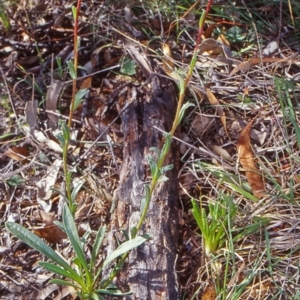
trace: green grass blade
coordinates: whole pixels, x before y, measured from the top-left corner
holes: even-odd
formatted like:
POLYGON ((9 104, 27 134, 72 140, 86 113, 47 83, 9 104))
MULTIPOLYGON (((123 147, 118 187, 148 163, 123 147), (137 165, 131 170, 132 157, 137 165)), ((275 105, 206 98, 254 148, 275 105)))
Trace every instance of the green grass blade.
POLYGON ((230 185, 232 189, 241 194, 245 197, 254 202, 258 202, 259 200, 259 199, 255 197, 255 196, 248 192, 243 189, 243 188, 232 183, 230 185))
POLYGON ((208 225, 205 213, 202 209, 202 206, 201 209, 200 209, 195 199, 192 199, 191 202, 193 207, 192 209, 192 213, 196 221, 198 226, 202 233, 204 237, 205 238, 206 238, 208 231, 208 225))

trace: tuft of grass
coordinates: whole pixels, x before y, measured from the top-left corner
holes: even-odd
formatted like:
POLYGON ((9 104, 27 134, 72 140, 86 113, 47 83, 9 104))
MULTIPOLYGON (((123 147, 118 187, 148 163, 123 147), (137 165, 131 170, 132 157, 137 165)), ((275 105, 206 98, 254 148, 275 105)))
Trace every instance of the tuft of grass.
POLYGON ((207 256, 213 254, 222 247, 227 239, 226 234, 232 222, 236 212, 236 208, 232 198, 229 196, 224 194, 220 194, 218 199, 213 203, 210 201, 208 204, 208 214, 202 206, 199 207, 194 199, 191 200, 192 206, 192 213, 201 232, 203 239, 203 245, 207 256))

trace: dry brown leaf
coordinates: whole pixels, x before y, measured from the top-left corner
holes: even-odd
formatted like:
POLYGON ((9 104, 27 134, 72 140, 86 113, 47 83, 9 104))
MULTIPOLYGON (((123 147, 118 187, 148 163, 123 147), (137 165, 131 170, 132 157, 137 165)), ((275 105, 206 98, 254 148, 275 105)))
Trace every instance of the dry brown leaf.
POLYGON ((294 60, 289 58, 278 58, 264 57, 260 58, 258 57, 254 57, 247 61, 242 62, 240 63, 230 72, 229 77, 230 77, 239 72, 239 71, 246 72, 253 66, 258 64, 265 63, 275 63, 288 62, 292 63, 299 62, 298 60, 294 60))
POLYGON ((21 162, 28 161, 25 159, 24 161, 24 157, 28 157, 29 155, 29 153, 28 148, 24 147, 12 147, 10 148, 3 154, 13 159, 14 160, 19 161, 23 161, 21 162))
POLYGON ((86 74, 91 74, 94 69, 99 63, 99 54, 102 52, 104 52, 103 59, 104 57, 105 64, 109 64, 109 63, 111 60, 111 58, 109 54, 110 52, 110 46, 112 46, 112 44, 106 44, 106 45, 99 47, 94 50, 91 55, 91 59, 83 66, 84 71, 85 69, 86 74), (108 52, 105 51, 108 50, 108 52))
POLYGON ((216 294, 215 288, 213 284, 210 284, 206 289, 204 293, 202 294, 201 299, 202 300, 215 300, 217 295, 216 294))
MULTIPOLYGON (((60 61, 64 61, 66 60, 68 56, 70 56, 71 53, 73 49, 73 46, 69 44, 63 48, 57 55, 55 58, 55 62, 57 65, 57 60, 60 59, 62 60, 60 61)), ((50 60, 48 64, 51 64, 51 62, 50 60)))
POLYGON ((210 38, 211 37, 216 26, 216 25, 217 24, 213 23, 211 24, 210 24, 206 30, 205 29, 204 35, 206 39, 210 38))
POLYGON ((52 211, 51 214, 49 211, 48 213, 42 210, 39 210, 38 213, 40 218, 45 225, 53 225, 53 223, 55 220, 55 215, 52 211))
POLYGON ((232 158, 230 154, 229 155, 228 151, 219 146, 215 145, 212 145, 212 148, 215 153, 221 157, 226 160, 232 160, 232 158))
POLYGON ((200 137, 206 132, 207 132, 213 123, 213 119, 204 115, 201 114, 197 114, 194 118, 193 122, 192 122, 190 130, 193 130, 196 135, 200 137))
POLYGON ((45 176, 35 183, 38 191, 38 195, 37 200, 39 204, 43 207, 44 211, 49 212, 51 208, 52 207, 47 207, 46 201, 49 200, 54 192, 52 189, 55 185, 59 172, 62 162, 62 160, 56 159, 52 164, 52 165, 47 167, 47 171, 45 176))
POLYGON ((32 229, 35 234, 40 237, 43 238, 48 242, 54 244, 61 242, 61 240, 67 237, 64 231, 61 230, 58 226, 54 224, 55 218, 55 217, 54 213, 48 213, 42 210, 40 210, 35 213, 35 219, 40 222, 44 224, 44 226, 42 227, 37 227, 32 229))
POLYGON ((75 288, 70 286, 58 286, 56 285, 60 290, 58 294, 53 300, 60 300, 66 298, 67 295, 68 297, 67 299, 73 300, 78 299, 75 288))
POLYGON ((250 140, 250 132, 253 122, 252 120, 243 130, 240 135, 237 142, 237 149, 239 160, 245 171, 248 183, 249 183, 252 189, 254 196, 258 198, 262 198, 267 195, 264 192, 265 188, 262 176, 259 173, 259 171, 256 166, 250 140))
POLYGON ((91 88, 92 82, 92 77, 89 77, 85 78, 80 86, 80 89, 86 89, 91 88))
POLYGON ((38 236, 45 239, 48 242, 54 244, 58 243, 62 241, 62 239, 66 238, 66 234, 60 228, 54 224, 41 228, 37 228, 33 229, 33 232, 38 236))
POLYGON ((218 41, 222 44, 227 45, 225 46, 229 47, 231 46, 229 41, 227 39, 223 34, 220 34, 217 40, 218 41))
POLYGON ((65 15, 63 14, 59 15, 57 15, 59 16, 55 18, 53 26, 53 29, 55 29, 59 27, 61 27, 61 26, 63 23, 65 19, 65 15))
POLYGON ((202 68, 221 66, 228 65, 230 71, 232 68, 232 64, 234 60, 232 58, 232 54, 229 43, 224 36, 220 36, 217 41, 211 38, 205 40, 200 44, 199 49, 199 55, 200 53, 199 60, 195 66, 202 68))
POLYGON ((214 55, 224 54, 223 53, 223 49, 222 45, 215 40, 210 38, 211 39, 207 39, 202 42, 199 47, 199 54, 214 55))
POLYGON ((26 67, 34 65, 40 62, 40 58, 37 56, 29 56, 31 57, 16 59, 16 62, 21 65, 21 66, 25 68, 26 67))
POLYGON ((170 21, 164 20, 162 21, 160 18, 156 17, 152 17, 148 19, 149 24, 150 24, 152 30, 161 31, 161 26, 163 26, 163 30, 166 31, 169 29, 172 24, 170 21))
POLYGON ((49 87, 47 92, 46 103, 46 109, 49 120, 49 125, 52 129, 56 129, 58 124, 59 117, 55 114, 56 112, 57 103, 61 92, 63 88, 64 84, 61 80, 52 79, 52 81, 49 87))
POLYGON ((226 119, 226 115, 222 107, 217 99, 211 91, 211 90, 207 88, 206 90, 208 98, 211 104, 212 105, 214 106, 218 114, 219 115, 224 128, 225 132, 229 139, 230 139, 230 137, 227 130, 226 119))
POLYGON ((165 43, 162 46, 164 56, 163 59, 163 67, 164 71, 168 74, 174 70, 174 64, 171 50, 169 45, 165 43))
POLYGON ((175 72, 174 71, 174 64, 171 50, 169 45, 164 43, 162 47, 164 56, 163 59, 163 69, 167 75, 176 80, 176 81, 180 81, 180 75, 175 72))
POLYGON ((16 51, 12 51, 8 57, 6 59, 4 65, 8 68, 13 68, 14 66, 14 64, 18 57, 18 52, 16 51))
POLYGON ((37 122, 37 109, 38 105, 37 101, 31 100, 26 102, 25 109, 26 122, 27 122, 30 128, 30 134, 32 135, 36 126, 37 122))
POLYGON ((279 49, 279 45, 277 40, 272 40, 274 41, 269 42, 266 46, 262 51, 262 55, 265 56, 269 56, 273 54, 279 49))
POLYGON ((32 130, 26 125, 22 127, 23 131, 34 138, 36 142, 40 144, 40 147, 42 147, 46 146, 58 153, 62 153, 63 152, 62 148, 56 141, 51 139, 45 135, 42 131, 36 130, 32 130))
POLYGON ((126 5, 124 9, 125 20, 130 24, 132 24, 134 20, 134 14, 130 6, 131 5, 126 5))
POLYGON ((148 59, 146 55, 138 50, 135 45, 130 45, 126 46, 127 51, 128 51, 132 58, 138 65, 140 69, 146 78, 150 78, 149 77, 153 71, 152 72, 152 67, 151 67, 148 59))

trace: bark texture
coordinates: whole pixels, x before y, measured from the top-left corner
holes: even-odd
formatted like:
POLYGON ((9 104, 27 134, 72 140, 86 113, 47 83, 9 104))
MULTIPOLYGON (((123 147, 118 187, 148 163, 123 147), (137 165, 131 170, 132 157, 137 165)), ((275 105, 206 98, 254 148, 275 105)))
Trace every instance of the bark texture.
MULTIPOLYGON (((141 201, 144 196, 144 185, 151 180, 148 160, 148 156, 155 153, 149 150, 152 147, 162 148, 164 140, 163 136, 154 126, 166 131, 170 131, 176 110, 176 93, 172 84, 168 80, 153 77, 150 83, 142 87, 134 86, 128 88, 128 99, 131 103, 121 117, 124 137, 123 162, 120 174, 120 184, 118 189, 116 206, 113 216, 112 231, 126 230, 137 224, 139 218, 141 201)), ((153 238, 131 252, 125 265, 117 279, 117 284, 131 290, 134 294, 125 299, 170 299, 174 300, 179 299, 178 283, 175 269, 177 236, 177 208, 178 186, 176 166, 176 151, 174 146, 166 160, 165 165, 173 164, 174 168, 165 175, 169 178, 166 182, 159 183, 152 198, 146 220, 141 233, 149 233, 153 238)), ((110 246, 115 242, 111 236, 109 240, 110 246)))

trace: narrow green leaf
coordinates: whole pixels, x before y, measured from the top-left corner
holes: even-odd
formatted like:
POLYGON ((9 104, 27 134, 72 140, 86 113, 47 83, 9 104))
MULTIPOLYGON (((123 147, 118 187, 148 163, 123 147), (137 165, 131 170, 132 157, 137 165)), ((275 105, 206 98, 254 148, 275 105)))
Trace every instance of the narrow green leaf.
POLYGON ((91 295, 91 299, 94 300, 105 300, 105 298, 100 295, 99 295, 95 292, 91 295))
POLYGON ((103 264, 103 268, 104 268, 111 262, 116 258, 129 251, 139 246, 149 239, 149 238, 141 236, 140 236, 135 237, 135 238, 125 242, 118 247, 114 252, 107 257, 103 264))
POLYGON ((237 184, 230 183, 230 185, 233 189, 241 194, 245 197, 253 201, 254 202, 258 202, 259 200, 259 199, 255 197, 255 196, 250 193, 246 191, 241 187, 236 185, 237 184))
POLYGON ((73 260, 73 263, 78 267, 78 271, 79 271, 81 275, 83 273, 81 272, 83 269, 83 264, 82 264, 80 259, 77 257, 76 256, 73 260))
POLYGON ((157 182, 165 182, 169 180, 169 178, 167 176, 163 175, 161 175, 158 180, 157 182))
POLYGON ((240 239, 245 237, 251 234, 256 232, 262 228, 270 223, 270 219, 266 218, 261 218, 259 221, 242 228, 238 228, 234 230, 232 230, 232 233, 239 231, 239 233, 238 234, 234 236, 233 240, 236 241, 240 240, 240 239))
POLYGON ((137 230, 136 226, 134 226, 130 229, 131 237, 132 238, 134 238, 137 234, 137 230))
POLYGON ((140 206, 140 213, 142 214, 144 211, 147 205, 147 203, 151 200, 150 189, 149 185, 145 185, 144 187, 145 191, 145 196, 146 197, 142 198, 140 206))
POLYGON ((145 197, 144 196, 141 200, 140 209, 140 213, 142 214, 147 204, 147 201, 145 197))
POLYGON ((187 108, 192 107, 195 105, 193 104, 188 102, 186 103, 182 106, 180 111, 179 114, 178 119, 176 121, 176 126, 178 126, 181 122, 183 118, 184 114, 187 109, 187 108))
POLYGON ((8 230, 18 238, 31 247, 35 249, 56 263, 71 273, 73 272, 73 270, 65 260, 60 256, 41 239, 34 234, 30 231, 19 224, 12 222, 6 222, 6 226, 8 230))
POLYGON ((72 272, 65 270, 65 269, 55 265, 51 263, 45 262, 39 262, 40 265, 44 268, 56 274, 69 278, 82 285, 84 284, 81 277, 78 275, 76 271, 72 269, 72 272))
POLYGON ((105 225, 104 227, 102 227, 98 230, 95 241, 93 246, 91 262, 91 269, 93 269, 98 254, 104 238, 105 237, 106 227, 105 225))
POLYGON ((81 290, 81 287, 78 286, 70 282, 60 279, 51 279, 50 282, 56 284, 66 286, 71 286, 75 288, 77 290, 81 290))
POLYGON ((66 231, 67 234, 70 240, 72 246, 80 262, 84 269, 88 272, 88 267, 82 247, 78 234, 75 222, 74 221, 73 217, 67 204, 65 203, 63 210, 63 221, 66 231))
POLYGON ((83 99, 84 96, 89 93, 89 89, 85 88, 87 89, 81 89, 76 93, 75 98, 74 107, 74 111, 78 108, 81 103, 82 103, 83 99))
POLYGON ((158 171, 158 167, 157 164, 153 159, 152 157, 148 157, 148 160, 151 172, 151 175, 153 178, 158 171))
POLYGON ((132 292, 127 292, 123 293, 120 291, 112 291, 105 289, 99 289, 95 291, 96 293, 108 295, 119 296, 123 296, 132 295, 132 292))
POLYGON ((170 133, 167 133, 165 136, 165 141, 163 147, 161 151, 161 154, 159 158, 162 156, 164 156, 168 151, 169 153, 171 143, 172 137, 170 133))
POLYGON ((160 155, 160 149, 157 147, 151 147, 150 146, 149 151, 156 153, 159 158, 160 155))
POLYGON ((161 168, 161 174, 163 174, 173 169, 173 164, 171 164, 166 166, 165 166, 161 168))
POLYGON ((66 146, 65 145, 65 141, 63 135, 60 133, 56 134, 55 136, 59 141, 62 147, 66 146))
POLYGON ((74 65, 72 60, 69 60, 67 63, 69 72, 71 77, 73 80, 77 78, 77 75, 75 71, 74 65))
POLYGON ((185 90, 185 83, 181 76, 179 75, 181 74, 178 74, 179 82, 179 90, 180 94, 184 94, 185 90))
POLYGON ((70 130, 66 123, 64 121, 61 126, 62 126, 63 137, 65 141, 69 141, 70 139, 70 130))
POLYGON ((72 12, 74 21, 75 20, 77 16, 77 12, 78 14, 77 9, 75 6, 72 6, 72 12))
POLYGON ((84 182, 80 182, 80 183, 76 185, 72 191, 71 196, 71 202, 74 203, 76 199, 76 197, 81 188, 84 184, 84 182))

